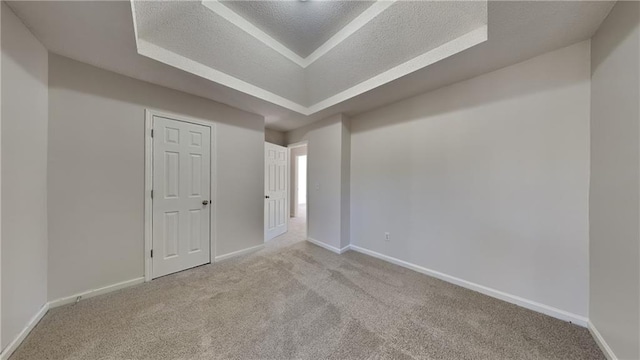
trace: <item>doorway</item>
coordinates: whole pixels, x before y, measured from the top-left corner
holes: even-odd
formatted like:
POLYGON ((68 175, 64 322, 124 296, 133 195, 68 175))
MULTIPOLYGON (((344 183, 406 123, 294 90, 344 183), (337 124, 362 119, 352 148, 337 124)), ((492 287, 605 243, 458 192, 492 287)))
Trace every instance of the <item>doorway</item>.
POLYGON ((307 233, 308 195, 308 181, 307 177, 308 169, 308 149, 307 142, 295 144, 289 146, 290 154, 290 164, 291 172, 290 181, 291 185, 290 196, 290 226, 292 231, 295 230, 300 237, 305 238, 307 233))
POLYGON ((288 215, 289 201, 288 182, 287 178, 289 173, 289 150, 285 147, 265 142, 265 178, 264 227, 265 241, 268 241, 287 232, 288 228, 288 215))
POLYGON ((303 216, 306 218, 307 190, 307 155, 306 154, 302 155, 297 155, 295 158, 295 181, 296 189, 295 210, 294 217, 298 217, 303 216))
POLYGON ((209 263, 211 262, 211 242, 213 210, 213 187, 214 127, 212 123, 176 115, 147 110, 146 114, 145 179, 146 196, 145 197, 145 280, 149 280, 166 275, 209 263))

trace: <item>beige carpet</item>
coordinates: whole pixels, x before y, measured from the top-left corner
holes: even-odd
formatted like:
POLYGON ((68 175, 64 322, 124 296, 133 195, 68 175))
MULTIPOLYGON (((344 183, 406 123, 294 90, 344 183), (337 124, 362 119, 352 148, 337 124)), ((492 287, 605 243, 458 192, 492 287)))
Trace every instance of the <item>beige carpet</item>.
POLYGON ((604 359, 587 330, 354 252, 338 255, 303 241, 304 222, 294 220, 289 234, 269 242, 264 250, 250 255, 164 277, 149 283, 51 310, 13 356, 11 360, 34 359, 561 359, 604 359))

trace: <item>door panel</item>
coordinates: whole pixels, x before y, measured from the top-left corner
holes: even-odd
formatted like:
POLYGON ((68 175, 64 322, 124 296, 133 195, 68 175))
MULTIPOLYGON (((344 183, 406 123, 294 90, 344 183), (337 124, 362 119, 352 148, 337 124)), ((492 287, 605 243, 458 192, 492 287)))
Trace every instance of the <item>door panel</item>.
POLYGON ((200 251, 202 243, 202 239, 205 234, 202 234, 202 210, 189 210, 189 253, 200 251))
POLYGON ((173 257, 178 256, 178 243, 179 235, 178 231, 179 227, 179 213, 174 211, 175 212, 165 212, 164 217, 164 250, 163 254, 164 259, 168 259, 173 257))
POLYGON ((153 149, 153 188, 154 192, 152 228, 153 234, 153 246, 152 273, 154 278, 211 262, 210 261, 210 229, 211 149, 211 127, 204 126, 157 116, 153 117, 154 134, 153 149))
POLYGON ((288 197, 288 186, 287 182, 288 166, 288 149, 284 147, 269 143, 265 143, 265 242, 287 231, 288 197))

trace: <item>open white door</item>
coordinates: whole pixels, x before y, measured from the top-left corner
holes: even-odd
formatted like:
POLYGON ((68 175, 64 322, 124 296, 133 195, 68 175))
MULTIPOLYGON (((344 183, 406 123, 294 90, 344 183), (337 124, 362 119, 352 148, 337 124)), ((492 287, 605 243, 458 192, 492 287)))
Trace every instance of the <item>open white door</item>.
POLYGON ((211 154, 211 127, 157 116, 153 116, 153 204, 152 227, 153 236, 152 277, 155 278, 172 273, 205 264, 210 262, 211 154))
POLYGON ((269 143, 265 143, 265 218, 264 222, 265 230, 265 241, 271 240, 275 237, 287 232, 288 221, 288 188, 287 184, 288 174, 288 148, 269 143))

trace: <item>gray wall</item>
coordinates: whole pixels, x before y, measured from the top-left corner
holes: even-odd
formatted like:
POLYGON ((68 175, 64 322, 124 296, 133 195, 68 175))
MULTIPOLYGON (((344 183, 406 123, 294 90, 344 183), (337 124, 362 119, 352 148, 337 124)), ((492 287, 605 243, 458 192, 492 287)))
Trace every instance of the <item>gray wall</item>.
POLYGON ((2 1, 2 68, 2 148, 1 153, 2 189, 2 220, 2 310, 1 326, 2 330, 2 349, 12 341, 47 301, 47 125, 48 121, 47 60, 47 51, 20 21, 2 1))
POLYGON ((640 169, 640 38, 639 30, 640 18, 640 3, 622 1, 617 3, 592 40, 591 145, 590 235, 590 321, 619 359, 640 359, 640 169))
POLYGON ((144 108, 152 108, 209 120, 216 123, 216 150, 217 178, 213 179, 217 188, 215 227, 217 256, 263 244, 264 124, 262 117, 235 109, 212 101, 139 81, 52 54, 49 64, 50 105, 49 150, 49 299, 55 299, 143 276, 144 124, 144 108))
POLYGON ((271 143, 282 146, 285 146, 286 141, 285 140, 285 133, 275 130, 265 128, 265 141, 271 143))
POLYGON ((326 244, 334 248, 341 249, 349 243, 348 239, 342 240, 343 228, 348 225, 348 214, 344 214, 344 202, 343 197, 349 195, 344 193, 344 181, 348 181, 348 166, 343 166, 348 160, 348 151, 344 150, 346 132, 349 128, 344 124, 348 121, 343 115, 339 114, 304 127, 287 133, 287 143, 292 144, 306 140, 308 155, 307 161, 308 167, 307 177, 308 181, 307 195, 308 217, 308 237, 326 244))
POLYGON ((401 260, 583 317, 588 316, 588 224, 590 48, 586 41, 459 83, 351 118, 351 244, 401 260), (390 241, 385 241, 384 232, 390 232, 390 241))

